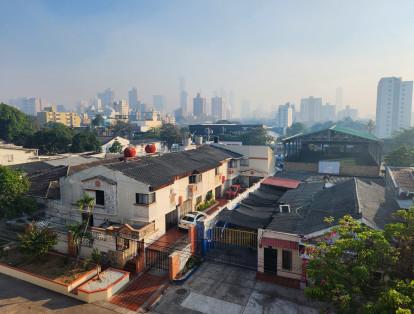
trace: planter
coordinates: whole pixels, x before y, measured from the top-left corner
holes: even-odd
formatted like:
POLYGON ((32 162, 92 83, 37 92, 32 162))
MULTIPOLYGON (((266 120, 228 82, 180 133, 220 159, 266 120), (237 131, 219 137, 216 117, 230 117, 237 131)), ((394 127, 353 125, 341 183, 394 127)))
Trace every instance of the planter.
POLYGON ((182 276, 173 280, 173 283, 177 285, 181 285, 184 284, 187 279, 190 278, 193 273, 198 269, 200 265, 198 265, 196 266, 187 272, 182 276))

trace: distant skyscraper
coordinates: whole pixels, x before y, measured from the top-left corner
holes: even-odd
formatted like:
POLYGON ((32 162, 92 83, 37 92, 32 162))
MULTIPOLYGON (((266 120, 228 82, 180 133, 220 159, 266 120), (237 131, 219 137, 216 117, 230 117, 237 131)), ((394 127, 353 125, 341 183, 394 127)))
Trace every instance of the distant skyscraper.
POLYGON ((352 120, 356 120, 358 117, 358 109, 354 108, 349 107, 351 106, 346 106, 344 109, 339 111, 338 114, 338 120, 342 120, 347 118, 351 118, 352 120))
POLYGON ((214 118, 218 120, 222 120, 226 119, 227 111, 222 97, 221 97, 216 96, 211 99, 211 113, 214 118))
POLYGON ((165 99, 164 95, 154 95, 153 98, 153 105, 156 111, 160 111, 161 112, 165 111, 165 99))
POLYGON ((186 90, 184 78, 180 78, 179 89, 180 87, 180 96, 179 94, 180 101, 181 117, 185 118, 188 117, 189 113, 188 102, 188 94, 186 90))
POLYGON ((336 121, 336 106, 328 103, 325 103, 327 104, 321 106, 321 110, 320 119, 321 122, 334 121, 336 121))
POLYGON ((339 111, 343 109, 343 91, 342 87, 337 87, 336 90, 336 99, 335 103, 337 111, 339 111))
POLYGON ((277 119, 277 123, 278 127, 286 128, 291 126, 293 122, 293 115, 294 107, 289 103, 287 103, 284 105, 279 106, 278 110, 277 119))
POLYGON ((404 81, 400 78, 394 77, 388 77, 386 78, 381 78, 378 84, 377 95, 376 118, 376 135, 380 138, 388 138, 392 136, 394 132, 407 128, 410 128, 411 124, 412 105, 413 83, 412 81, 404 81))
POLYGON ((115 95, 114 91, 109 88, 106 89, 106 90, 97 94, 97 97, 101 99, 103 106, 113 106, 114 102, 115 95))
POLYGON ((137 88, 133 87, 132 89, 128 91, 128 99, 130 108, 136 111, 138 110, 138 93, 137 88))
POLYGON ((240 108, 240 118, 245 118, 250 117, 251 109, 251 104, 249 100, 243 99, 245 100, 242 100, 240 108))
POLYGON ((320 117, 322 104, 322 98, 316 98, 312 96, 308 97, 310 98, 303 98, 301 101, 300 109, 301 113, 301 121, 304 122, 315 123, 320 121, 320 117))
POLYGON ((198 117, 202 117, 207 115, 206 108, 206 99, 200 96, 200 93, 198 93, 196 97, 193 100, 193 112, 194 116, 198 117))
POLYGON ((42 102, 40 98, 38 97, 22 97, 24 98, 19 98, 10 100, 10 104, 15 107, 17 108, 24 113, 28 115, 35 116, 42 110, 42 102))

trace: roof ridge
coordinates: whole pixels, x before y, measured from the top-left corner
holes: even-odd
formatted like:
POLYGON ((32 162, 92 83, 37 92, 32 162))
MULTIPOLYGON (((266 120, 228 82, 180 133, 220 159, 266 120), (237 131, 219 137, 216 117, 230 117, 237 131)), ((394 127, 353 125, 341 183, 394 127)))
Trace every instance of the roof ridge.
POLYGON ((359 198, 358 187, 359 183, 359 179, 358 179, 354 177, 353 178, 355 185, 356 204, 357 205, 358 213, 361 213, 362 211, 362 210, 359 198))

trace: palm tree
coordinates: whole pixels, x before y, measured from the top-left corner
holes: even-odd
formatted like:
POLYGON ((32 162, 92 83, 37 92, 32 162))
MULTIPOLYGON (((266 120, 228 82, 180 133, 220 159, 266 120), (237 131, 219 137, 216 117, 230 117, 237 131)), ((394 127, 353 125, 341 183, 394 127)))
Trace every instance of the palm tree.
POLYGON ((100 278, 100 270, 102 262, 102 255, 100 251, 96 248, 94 248, 92 252, 91 259, 96 265, 97 275, 98 280, 102 280, 100 278))
POLYGON ((87 213, 87 218, 85 222, 83 222, 83 229, 81 234, 79 243, 76 262, 80 261, 79 260, 83 239, 84 239, 88 229, 91 215, 92 215, 93 209, 95 205, 95 198, 94 198, 89 195, 85 193, 82 198, 77 201, 77 204, 81 212, 81 214, 86 213, 87 213))

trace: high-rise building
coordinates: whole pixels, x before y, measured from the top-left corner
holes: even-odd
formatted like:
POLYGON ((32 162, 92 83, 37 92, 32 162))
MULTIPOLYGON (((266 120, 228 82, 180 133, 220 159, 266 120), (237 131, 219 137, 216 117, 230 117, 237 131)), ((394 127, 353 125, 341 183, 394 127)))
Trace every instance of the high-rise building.
POLYGON ((197 95, 193 100, 193 113, 197 118, 202 117, 207 115, 206 108, 206 99, 200 96, 200 93, 197 93, 197 95))
POLYGON ((321 122, 334 121, 336 121, 336 106, 328 103, 325 103, 327 104, 321 106, 321 110, 320 119, 321 122))
POLYGON ((40 98, 38 97, 24 97, 22 98, 12 99, 9 101, 11 105, 17 108, 24 113, 28 115, 35 116, 42 110, 42 102, 40 98))
POLYGON ((164 95, 154 95, 153 98, 153 105, 156 111, 160 111, 161 112, 165 111, 165 99, 164 95))
POLYGON ((293 122, 293 115, 294 107, 289 103, 284 104, 286 105, 281 105, 278 107, 277 120, 277 126, 282 128, 286 128, 291 126, 293 122))
POLYGON ((312 96, 311 96, 307 98, 303 98, 301 101, 300 109, 301 115, 301 120, 302 122, 315 123, 320 121, 320 117, 322 104, 322 98, 316 98, 312 96))
POLYGON ((336 109, 339 111, 343 109, 343 90, 341 86, 340 86, 336 88, 336 102, 335 100, 336 109))
POLYGON ((358 117, 358 109, 354 108, 351 108, 351 107, 347 105, 344 109, 339 111, 338 114, 338 120, 342 120, 347 118, 351 118, 352 120, 356 120, 358 117))
POLYGON ((189 113, 188 102, 188 94, 186 90, 184 78, 180 78, 179 84, 180 92, 179 99, 180 97, 180 107, 181 111, 180 111, 182 119, 188 117, 189 113))
POLYGON ((103 106, 113 106, 114 102, 115 94, 113 90, 109 88, 97 94, 97 97, 101 99, 103 106))
POLYGON ((411 124, 412 105, 413 81, 404 81, 400 78, 394 77, 389 77, 385 78, 381 78, 378 84, 377 95, 376 118, 376 135, 380 138, 388 138, 392 136, 394 132, 407 128, 410 128, 411 124))
POLYGON ((214 118, 218 120, 222 120, 226 119, 227 114, 225 105, 222 97, 214 96, 216 97, 212 97, 211 102, 211 113, 214 118))
POLYGON ((125 100, 120 100, 114 104, 114 106, 117 112, 120 119, 128 119, 129 115, 129 106, 127 101, 125 100))
POLYGON ((139 105, 138 98, 138 93, 137 88, 133 87, 132 89, 128 91, 128 99, 130 108, 136 111, 138 110, 138 103, 139 105))

